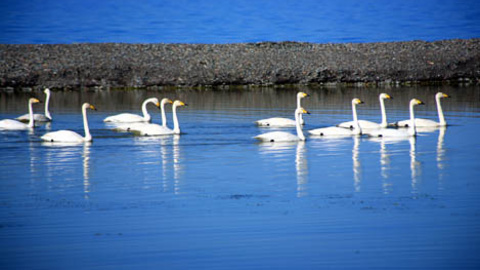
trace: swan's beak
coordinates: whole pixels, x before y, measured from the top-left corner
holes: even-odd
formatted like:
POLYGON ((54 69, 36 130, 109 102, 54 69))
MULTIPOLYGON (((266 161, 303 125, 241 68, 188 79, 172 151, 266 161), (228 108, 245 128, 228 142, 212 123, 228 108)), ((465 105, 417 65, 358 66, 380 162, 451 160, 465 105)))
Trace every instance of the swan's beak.
POLYGON ((387 96, 386 94, 387 99, 393 99, 393 97, 387 94, 387 96))
POLYGON ((306 114, 310 114, 310 112, 306 110, 303 110, 303 113, 306 114))
POLYGON ((41 101, 36 98, 33 98, 32 103, 43 103, 41 101))
POLYGON ((416 101, 417 105, 423 105, 426 103, 422 102, 424 101, 418 100, 416 101))
POLYGON ((90 105, 90 109, 97 111, 96 107, 94 105, 90 105))
POLYGON ((449 98, 452 97, 447 94, 443 94, 443 97, 445 98, 449 98))
POLYGON ((156 107, 160 108, 160 103, 158 102, 154 104, 156 105, 154 106, 158 106, 156 107))
POLYGON ((173 104, 173 101, 169 99, 167 102, 171 104, 173 104))

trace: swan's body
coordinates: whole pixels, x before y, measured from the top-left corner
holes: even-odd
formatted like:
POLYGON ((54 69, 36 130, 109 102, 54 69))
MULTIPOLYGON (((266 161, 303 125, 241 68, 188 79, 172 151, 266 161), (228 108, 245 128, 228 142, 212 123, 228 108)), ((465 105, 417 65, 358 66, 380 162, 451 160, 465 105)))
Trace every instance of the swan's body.
POLYGON ((352 103, 353 125, 354 123, 353 129, 334 126, 334 127, 319 128, 317 129, 309 130, 309 133, 313 136, 336 137, 345 137, 350 136, 361 135, 362 133, 362 129, 359 124, 356 109, 356 105, 364 103, 364 102, 357 98, 352 99, 352 103))
POLYGON ((39 99, 34 98, 30 98, 28 102, 29 116, 29 123, 27 124, 21 122, 16 120, 10 119, 8 119, 0 120, 0 130, 27 130, 33 128, 34 128, 34 122, 35 122, 32 103, 40 103, 39 99))
MULTIPOLYGON (((449 98, 450 96, 441 92, 438 92, 435 96, 437 109, 439 120, 439 122, 434 121, 429 119, 415 118, 415 123, 416 127, 437 127, 446 126, 448 122, 446 122, 441 104, 441 98, 449 98)), ((411 119, 407 120, 399 121, 393 124, 396 126, 401 127, 407 127, 411 126, 411 119)))
MULTIPOLYGON (((416 132, 416 127, 415 122, 413 122, 414 124, 409 126, 408 129, 400 129, 384 128, 376 130, 364 132, 369 136, 374 137, 384 137, 391 138, 389 137, 401 138, 405 138, 412 137, 416 136, 417 130, 416 132)), ((409 104, 410 115, 410 119, 413 121, 415 118, 414 110, 414 106, 418 105, 422 105, 425 104, 421 101, 417 99, 412 99, 409 104)))
MULTIPOLYGON (((381 114, 382 118, 381 123, 371 122, 373 121, 362 120, 358 120, 359 126, 360 124, 361 129, 371 129, 386 128, 388 125, 385 107, 384 100, 387 99, 391 99, 393 98, 389 95, 385 93, 381 93, 379 96, 380 107, 381 109, 381 114)), ((354 121, 350 121, 348 122, 344 122, 339 124, 338 127, 349 128, 353 129, 355 125, 354 121)))
MULTIPOLYGON (((142 125, 146 125, 150 123, 140 122, 133 122, 131 123, 123 123, 125 124, 119 123, 119 124, 115 126, 114 130, 121 131, 127 131, 139 129, 142 125)), ((163 98, 160 102, 161 115, 162 119, 162 126, 166 128, 167 126, 167 120, 165 110, 165 104, 170 103, 170 104, 174 103, 169 99, 167 98, 163 98)))
POLYGON ((160 103, 157 98, 150 98, 146 100, 145 100, 142 105, 142 110, 143 116, 138 115, 129 113, 124 113, 116 115, 110 116, 104 119, 104 122, 123 123, 147 122, 151 122, 151 117, 147 110, 147 104, 150 103, 154 103, 156 107, 160 107, 160 103))
POLYGON ((309 114, 309 112, 304 109, 300 107, 295 110, 295 115, 296 129, 297 135, 292 134, 287 132, 278 131, 261 134, 255 137, 254 138, 261 141, 268 142, 280 142, 301 141, 305 141, 306 139, 303 133, 301 123, 301 119, 300 118, 302 114, 309 114))
POLYGON ((42 140, 50 142, 60 142, 75 143, 88 142, 92 141, 92 137, 90 133, 88 125, 88 121, 86 111, 88 108, 96 111, 96 108, 88 103, 84 103, 82 106, 83 123, 84 125, 85 137, 83 137, 79 134, 73 131, 67 130, 61 130, 44 134, 41 138, 42 140))
MULTIPOLYGON (((272 117, 274 118, 271 118, 259 120, 255 122, 258 126, 273 127, 295 127, 296 125, 296 120, 288 119, 290 118, 272 117)), ((308 96, 309 95, 303 92, 299 92, 298 94, 297 92, 297 109, 302 107, 301 104, 301 99, 302 99, 308 96)), ((304 125, 304 122, 302 114, 300 116, 300 124, 304 125)))
MULTIPOLYGON (((49 122, 53 120, 49 111, 49 102, 51 94, 51 92, 47 87, 44 91, 45 95, 46 93, 45 108, 45 114, 33 114, 34 120, 34 121, 39 122, 49 122)), ((30 117, 29 114, 25 114, 21 116, 16 118, 16 120, 23 122, 29 122, 30 117)))
MULTIPOLYGON (((129 130, 138 133, 143 136, 148 136, 171 135, 177 135, 181 133, 176 111, 177 107, 182 106, 188 106, 184 102, 177 100, 173 103, 172 109, 173 115, 174 128, 172 129, 162 125, 154 124, 150 123, 138 124, 132 125, 129 130)), ((166 119, 165 122, 166 124, 166 119)))

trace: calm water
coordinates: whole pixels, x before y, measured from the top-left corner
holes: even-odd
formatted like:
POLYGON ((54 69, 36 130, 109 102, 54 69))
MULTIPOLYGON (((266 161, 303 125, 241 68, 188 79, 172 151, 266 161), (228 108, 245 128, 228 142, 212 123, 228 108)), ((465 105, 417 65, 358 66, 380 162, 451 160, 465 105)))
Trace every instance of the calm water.
MULTIPOLYGON (((313 268, 354 269, 398 267, 425 269, 478 269, 480 265, 480 172, 479 159, 480 105, 480 88, 412 87, 388 89, 260 89, 240 91, 202 91, 184 90, 160 92, 136 91, 54 92, 51 106, 54 122, 30 132, 0 132, 0 269, 220 269, 231 268, 298 269, 313 268), (313 113, 306 117, 305 130, 351 120, 350 99, 358 96, 367 103, 359 107, 360 118, 380 121, 377 94, 387 92, 395 98, 385 103, 390 121, 406 119, 408 100, 415 96, 428 104, 417 108, 418 117, 436 118, 433 96, 439 90, 454 96, 443 101, 447 119, 452 124, 446 129, 420 134, 415 141, 384 142, 366 138, 328 139, 310 139, 304 143, 282 144, 259 144, 251 137, 269 130, 252 125, 254 120, 272 116, 290 116, 295 106, 295 93, 302 90, 312 95, 303 104, 313 113), (150 96, 178 98, 190 105, 178 111, 183 133, 180 137, 145 138, 111 131, 101 120, 106 116, 124 111, 138 112, 141 101, 150 96), (42 143, 38 137, 48 131, 68 128, 83 133, 79 108, 85 100, 97 106, 98 112, 89 111, 89 120, 94 142, 83 145, 57 146, 42 143)), ((8 94, 0 92, 0 119, 16 116, 25 112, 28 93, 8 94)), ((154 122, 160 122, 158 110, 153 106, 154 122)))
POLYGON ((209 0, 197 1, 171 1, 103 0, 64 1, 50 0, 1 0, 0 7, 2 14, 0 21, 0 43, 61 43, 94 42, 161 43, 226 43, 272 41, 299 41, 325 43, 332 42, 377 42, 421 39, 430 41, 443 39, 480 37, 480 1, 474 0, 421 1, 401 0, 380 1, 370 0, 347 0, 323 1, 311 0, 289 1, 250 1, 246 0, 224 1, 209 0))

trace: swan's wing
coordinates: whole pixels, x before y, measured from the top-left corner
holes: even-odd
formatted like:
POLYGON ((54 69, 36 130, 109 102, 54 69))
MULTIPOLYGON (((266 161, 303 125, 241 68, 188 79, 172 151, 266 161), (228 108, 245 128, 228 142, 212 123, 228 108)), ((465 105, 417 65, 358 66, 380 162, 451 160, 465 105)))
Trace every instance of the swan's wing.
POLYGON ((324 128, 320 128, 307 131, 312 135, 315 136, 335 136, 339 137, 344 136, 351 136, 355 134, 349 128, 335 127, 328 127, 324 128))
POLYGON ((84 137, 83 137, 77 133, 69 130, 58 130, 60 131, 51 132, 47 133, 42 136, 41 137, 42 140, 52 142, 82 142, 84 141, 84 137))
POLYGON ((278 132, 270 132, 258 135, 254 137, 256 139, 261 141, 272 142, 281 142, 294 141, 298 141, 299 137, 293 134, 286 132, 276 131, 278 132))
MULTIPOLYGON (((437 127, 441 125, 437 122, 429 119, 415 118, 415 123, 416 127, 437 127)), ((411 126, 411 120, 404 120, 396 122, 392 125, 396 126, 401 127, 407 127, 411 126)))
MULTIPOLYGON (((378 123, 370 121, 364 120, 358 120, 359 124, 362 129, 376 129, 381 127, 382 126, 378 123)), ((349 122, 344 122, 337 125, 338 127, 354 129, 354 121, 347 121, 349 122)))
POLYGON ((3 119, 5 120, 0 120, 0 129, 9 130, 22 130, 30 128, 25 124, 16 120, 10 119, 3 119))
POLYGON ((137 125, 133 131, 138 133, 143 136, 154 136, 165 135, 169 135, 173 134, 173 130, 170 129, 157 124, 146 124, 142 125, 137 125))
POLYGON ((138 122, 145 122, 145 120, 142 116, 134 114, 128 113, 123 113, 121 114, 110 116, 104 119, 104 122, 121 122, 125 123, 138 122))
POLYGON ((371 137, 375 137, 394 138, 406 138, 410 137, 410 134, 404 129, 395 129, 387 128, 384 128, 375 130, 368 131, 364 131, 363 133, 371 137))
POLYGON ((296 124, 295 120, 290 119, 286 118, 274 117, 275 118, 271 118, 259 120, 255 122, 256 124, 260 126, 277 127, 294 127, 297 125, 296 124))

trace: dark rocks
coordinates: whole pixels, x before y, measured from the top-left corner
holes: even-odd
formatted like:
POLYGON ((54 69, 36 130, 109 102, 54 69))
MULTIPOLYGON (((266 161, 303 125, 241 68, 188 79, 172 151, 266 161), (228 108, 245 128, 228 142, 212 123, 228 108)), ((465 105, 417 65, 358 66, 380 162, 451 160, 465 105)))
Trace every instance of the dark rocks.
POLYGON ((286 42, 277 43, 271 42, 238 44, 92 44, 36 45, 0 45, 0 87, 34 87, 70 88, 85 87, 143 87, 166 86, 231 85, 253 84, 257 85, 323 83, 391 83, 445 81, 478 81, 480 77, 480 38, 467 40, 450 40, 431 42, 416 41, 406 42, 349 44, 321 44, 286 42))

